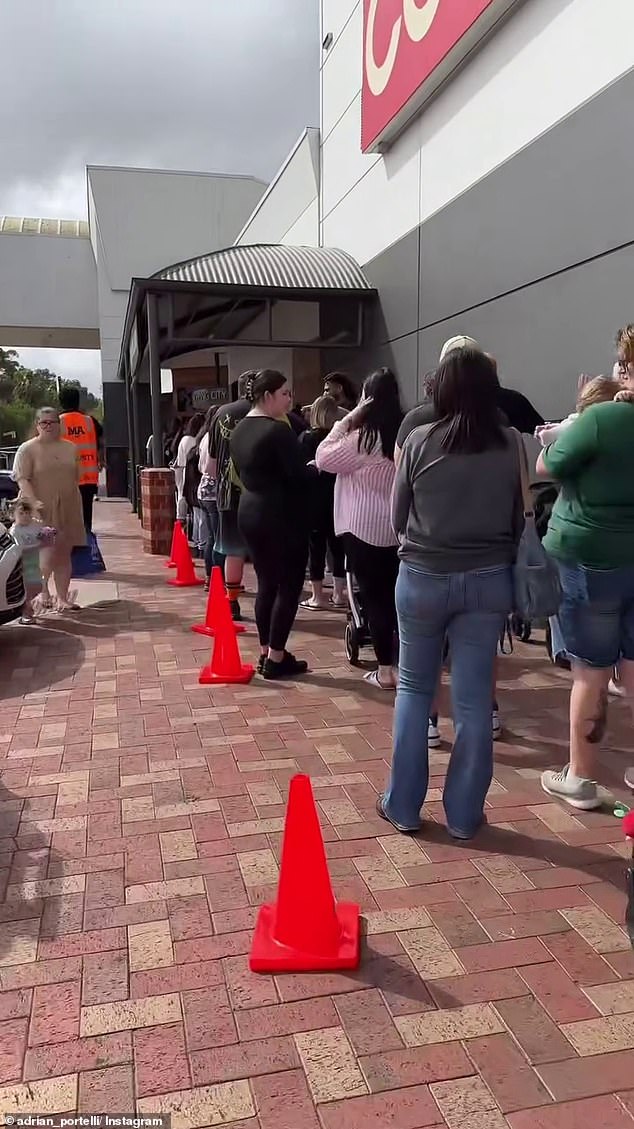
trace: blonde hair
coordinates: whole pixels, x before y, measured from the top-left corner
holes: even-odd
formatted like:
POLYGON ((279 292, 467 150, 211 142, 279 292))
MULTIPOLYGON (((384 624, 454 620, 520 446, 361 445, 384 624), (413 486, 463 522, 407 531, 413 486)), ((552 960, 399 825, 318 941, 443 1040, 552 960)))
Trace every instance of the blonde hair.
POLYGON ((618 331, 616 338, 616 349, 622 351, 625 364, 634 363, 634 324, 631 323, 618 331))
POLYGON ((334 398, 329 395, 322 395, 315 400, 311 406, 310 411, 310 425, 312 429, 330 430, 339 417, 339 411, 338 406, 334 398))
POLYGON ((619 390, 619 384, 614 378, 606 376, 597 376, 583 386, 577 398, 576 410, 580 413, 591 406, 595 404, 612 401, 619 390))

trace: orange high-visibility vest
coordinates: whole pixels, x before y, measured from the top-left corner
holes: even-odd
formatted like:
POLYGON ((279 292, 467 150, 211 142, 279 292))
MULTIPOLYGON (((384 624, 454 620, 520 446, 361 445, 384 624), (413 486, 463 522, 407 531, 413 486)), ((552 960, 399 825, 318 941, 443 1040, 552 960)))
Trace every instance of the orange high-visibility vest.
POLYGON ((62 438, 73 443, 76 447, 77 453, 81 466, 79 485, 97 485, 99 476, 97 435, 94 423, 91 417, 80 412, 65 412, 60 417, 62 438))

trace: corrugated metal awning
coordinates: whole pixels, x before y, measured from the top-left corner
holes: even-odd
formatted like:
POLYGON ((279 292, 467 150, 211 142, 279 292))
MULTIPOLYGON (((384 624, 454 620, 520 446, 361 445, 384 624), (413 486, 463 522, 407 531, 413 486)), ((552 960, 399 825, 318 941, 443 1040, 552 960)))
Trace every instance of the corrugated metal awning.
POLYGON ((341 249, 262 244, 236 246, 191 259, 158 272, 153 278, 165 281, 230 286, 252 289, 271 289, 307 291, 336 291, 352 293, 373 293, 373 288, 354 259, 341 249))

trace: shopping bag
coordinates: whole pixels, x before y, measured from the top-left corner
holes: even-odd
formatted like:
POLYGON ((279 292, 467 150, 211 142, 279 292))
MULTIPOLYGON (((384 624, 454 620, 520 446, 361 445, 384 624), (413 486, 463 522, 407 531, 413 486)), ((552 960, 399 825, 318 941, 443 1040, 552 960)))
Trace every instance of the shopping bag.
POLYGON ((87 537, 87 545, 75 547, 71 553, 72 578, 81 578, 105 572, 106 567, 94 533, 89 533, 87 537))
POLYGON ((512 428, 517 441, 524 512, 524 528, 519 544, 514 570, 514 612, 525 621, 545 620, 556 614, 559 608, 561 593, 558 571, 555 562, 547 555, 537 532, 529 483, 526 454, 521 435, 512 428))

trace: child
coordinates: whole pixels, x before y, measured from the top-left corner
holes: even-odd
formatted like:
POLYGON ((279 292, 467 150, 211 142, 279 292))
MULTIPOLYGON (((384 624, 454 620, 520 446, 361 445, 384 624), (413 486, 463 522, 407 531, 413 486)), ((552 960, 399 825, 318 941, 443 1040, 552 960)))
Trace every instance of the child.
POLYGON ((548 423, 536 429, 535 436, 541 443, 543 447, 550 445, 573 423, 584 410, 595 404, 612 401, 616 398, 622 399, 622 386, 614 377, 602 376, 597 376, 590 379, 582 376, 579 381, 576 410, 567 417, 560 423, 548 423))
POLYGON ((26 597, 23 614, 19 622, 23 625, 31 625, 35 623, 33 601, 42 593, 42 578, 40 564, 40 550, 54 539, 54 531, 42 525, 36 516, 40 505, 28 498, 19 498, 14 504, 12 509, 13 523, 9 531, 21 550, 26 597))

